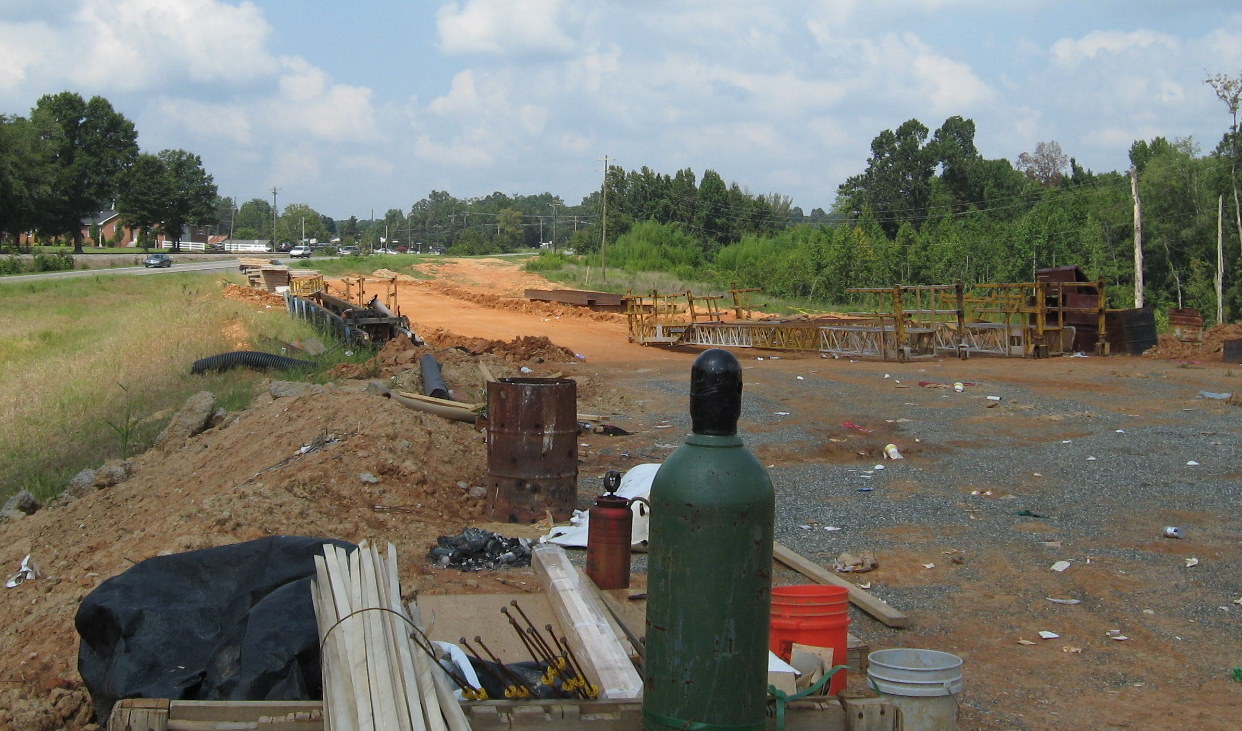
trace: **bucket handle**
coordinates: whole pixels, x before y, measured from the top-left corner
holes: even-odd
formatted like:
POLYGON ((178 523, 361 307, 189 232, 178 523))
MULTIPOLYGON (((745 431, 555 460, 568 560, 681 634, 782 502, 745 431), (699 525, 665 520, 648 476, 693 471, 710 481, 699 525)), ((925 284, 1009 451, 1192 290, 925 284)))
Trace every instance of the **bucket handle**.
MULTIPOLYGON (((945 680, 941 683, 946 692, 946 695, 954 699, 958 709, 960 711, 961 707, 960 694, 953 694, 950 689, 953 680, 945 680)), ((874 679, 868 676, 867 680, 873 691, 878 695, 884 696, 884 694, 876 684, 874 679)))

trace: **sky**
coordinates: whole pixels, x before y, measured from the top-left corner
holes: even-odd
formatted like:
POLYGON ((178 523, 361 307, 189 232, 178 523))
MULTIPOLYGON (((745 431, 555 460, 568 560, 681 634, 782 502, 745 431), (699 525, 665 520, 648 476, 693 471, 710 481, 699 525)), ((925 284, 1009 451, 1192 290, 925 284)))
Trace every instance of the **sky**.
POLYGON ((1042 141, 1055 141, 1082 166, 1100 172, 1126 169, 1133 140, 1192 137, 1206 154, 1215 148, 1232 121, 1227 107, 1203 81, 1211 74, 1242 75, 1242 5, 1235 0, 483 0, 3 0, 0 4, 0 114, 27 115, 41 95, 67 90, 104 97, 136 125, 143 151, 177 148, 199 154, 222 194, 243 201, 277 195, 278 207, 300 202, 337 219, 408 208, 435 189, 463 198, 550 192, 572 205, 600 187, 604 158, 626 169, 714 171, 753 194, 781 193, 805 210, 831 207, 838 184, 865 169, 871 139, 913 117, 933 131, 954 114, 974 120, 980 154, 1014 161, 1042 141))

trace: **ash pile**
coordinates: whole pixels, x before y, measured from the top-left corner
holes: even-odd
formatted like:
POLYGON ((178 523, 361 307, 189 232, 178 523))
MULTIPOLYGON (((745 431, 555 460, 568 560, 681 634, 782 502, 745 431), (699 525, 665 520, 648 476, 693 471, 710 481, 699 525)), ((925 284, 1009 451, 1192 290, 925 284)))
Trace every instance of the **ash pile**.
POLYGON ((438 545, 429 551, 428 558, 431 563, 442 568, 450 567, 465 571, 494 570, 531 565, 530 540, 522 538, 510 538, 483 529, 467 528, 461 534, 452 536, 441 536, 437 538, 438 545))

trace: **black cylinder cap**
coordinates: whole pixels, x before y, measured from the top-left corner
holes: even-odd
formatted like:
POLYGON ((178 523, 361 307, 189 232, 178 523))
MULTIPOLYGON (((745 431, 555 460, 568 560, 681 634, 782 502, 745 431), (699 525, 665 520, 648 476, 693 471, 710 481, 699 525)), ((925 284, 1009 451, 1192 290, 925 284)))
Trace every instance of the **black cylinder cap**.
POLYGON ((690 409, 693 433, 702 435, 729 436, 736 434, 741 405, 742 375, 740 364, 733 354, 725 350, 716 348, 705 351, 697 357, 692 367, 690 409))

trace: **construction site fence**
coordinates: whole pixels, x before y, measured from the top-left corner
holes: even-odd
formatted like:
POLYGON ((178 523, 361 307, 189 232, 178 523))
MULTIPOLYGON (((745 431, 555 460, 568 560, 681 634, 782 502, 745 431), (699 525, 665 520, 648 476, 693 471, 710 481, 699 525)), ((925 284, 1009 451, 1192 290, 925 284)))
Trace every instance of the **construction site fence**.
POLYGON ((331 336, 348 345, 355 345, 369 343, 371 338, 367 332, 351 324, 330 309, 308 298, 289 293, 285 295, 286 306, 291 316, 308 321, 318 330, 331 336))

